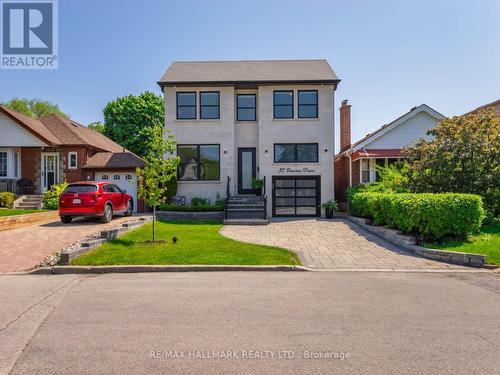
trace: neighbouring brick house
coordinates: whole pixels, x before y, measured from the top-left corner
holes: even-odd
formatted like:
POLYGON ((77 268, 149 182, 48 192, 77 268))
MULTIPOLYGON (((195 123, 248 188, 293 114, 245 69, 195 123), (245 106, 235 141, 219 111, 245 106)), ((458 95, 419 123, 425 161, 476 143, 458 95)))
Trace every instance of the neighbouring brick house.
POLYGON ((71 182, 99 179, 109 179, 123 190, 126 186, 137 203, 137 181, 135 169, 144 165, 144 161, 107 137, 72 120, 58 115, 52 114, 36 119, 26 116, 4 106, 0 106, 0 191, 10 191, 22 195, 42 194, 53 185, 64 181, 71 182), (93 162, 87 165, 89 161, 93 162))
POLYGON ((500 99, 495 101, 479 107, 467 113, 473 113, 478 111, 482 109, 490 108, 494 109, 497 114, 500 115, 500 99))
POLYGON ((345 192, 348 187, 377 181, 379 177, 376 169, 376 165, 383 166, 393 164, 401 159, 401 149, 405 146, 416 143, 420 138, 428 139, 426 132, 437 124, 444 116, 425 104, 413 108, 408 112, 364 137, 355 143, 351 145, 351 107, 345 99, 340 108, 340 151, 335 157, 335 175, 334 179, 335 187, 335 196, 338 202, 345 208, 346 197, 345 192))

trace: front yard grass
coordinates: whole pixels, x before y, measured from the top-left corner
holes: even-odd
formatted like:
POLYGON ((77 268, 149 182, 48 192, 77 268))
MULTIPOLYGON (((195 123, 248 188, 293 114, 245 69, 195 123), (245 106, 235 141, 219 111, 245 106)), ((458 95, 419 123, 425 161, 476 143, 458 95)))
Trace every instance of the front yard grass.
POLYGON ((480 233, 470 237, 466 240, 460 241, 452 241, 440 243, 424 243, 422 246, 432 248, 460 252, 474 253, 487 255, 487 263, 492 264, 500 265, 500 224, 499 224, 482 227, 480 233))
POLYGON ((0 217, 27 214, 45 212, 49 211, 48 210, 34 209, 14 209, 0 208, 0 217))
POLYGON ((156 226, 156 238, 168 242, 155 244, 143 242, 151 239, 151 223, 145 225, 114 240, 108 242, 96 249, 73 260, 72 265, 301 265, 300 260, 296 254, 288 250, 280 248, 239 242, 222 236, 218 232, 223 225, 217 222, 157 221, 156 226), (175 235, 177 242, 173 243, 172 239, 175 235))

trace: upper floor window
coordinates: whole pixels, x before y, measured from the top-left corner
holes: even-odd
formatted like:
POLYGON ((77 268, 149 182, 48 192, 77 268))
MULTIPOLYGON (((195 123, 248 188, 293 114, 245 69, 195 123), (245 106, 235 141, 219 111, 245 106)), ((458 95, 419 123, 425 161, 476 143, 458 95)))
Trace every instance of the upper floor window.
POLYGON ((76 169, 77 167, 77 152, 69 152, 68 155, 68 168, 71 169, 76 169))
POLYGON ((293 90, 288 91, 274 91, 273 100, 274 108, 273 112, 274 114, 274 118, 294 118, 293 103, 293 90))
POLYGON ((286 143, 282 144, 274 144, 274 163, 285 163, 308 162, 318 162, 318 143, 302 144, 291 144, 286 143))
POLYGON ((108 180, 108 175, 102 175, 101 179, 104 180, 108 180))
POLYGON ((178 180, 220 180, 220 145, 216 144, 217 145, 177 145, 177 156, 181 159, 178 168, 178 180))
POLYGON ((256 94, 237 94, 237 121, 256 121, 256 94))
POLYGON ((114 175, 113 179, 116 180, 120 180, 121 176, 120 178, 120 175, 114 175))
POLYGON ((220 119, 220 108, 219 104, 220 98, 220 92, 200 92, 200 119, 220 119))
POLYGON ((298 118, 318 118, 318 91, 314 90, 298 90, 298 118))
POLYGON ((177 92, 177 119, 196 119, 196 92, 177 92))

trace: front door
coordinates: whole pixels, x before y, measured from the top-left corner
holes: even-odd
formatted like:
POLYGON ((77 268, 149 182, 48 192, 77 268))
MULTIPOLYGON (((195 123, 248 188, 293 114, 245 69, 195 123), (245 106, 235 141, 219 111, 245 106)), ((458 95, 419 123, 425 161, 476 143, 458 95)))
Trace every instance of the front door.
POLYGON ((59 167, 59 153, 41 153, 41 159, 42 163, 41 167, 42 193, 50 189, 53 185, 58 183, 59 177, 58 179, 59 167))
POLYGON ((252 179, 256 178, 256 148, 238 148, 238 194, 251 194, 255 193, 252 187, 252 179))

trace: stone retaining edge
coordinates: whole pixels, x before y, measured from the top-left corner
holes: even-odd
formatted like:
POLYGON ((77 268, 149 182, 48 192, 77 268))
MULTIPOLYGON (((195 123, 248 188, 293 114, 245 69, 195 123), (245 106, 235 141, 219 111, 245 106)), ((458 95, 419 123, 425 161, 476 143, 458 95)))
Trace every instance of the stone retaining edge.
POLYGON ((149 216, 139 217, 136 221, 130 222, 122 223, 120 227, 103 230, 100 232, 101 237, 89 240, 85 242, 81 243, 79 248, 68 250, 62 251, 60 255, 60 259, 59 263, 65 267, 75 258, 94 249, 99 246, 108 241, 116 238, 123 234, 136 229, 140 227, 153 219, 149 216))
POLYGON ((43 274, 47 275, 74 274, 94 274, 117 273, 133 273, 156 272, 208 272, 231 271, 259 271, 302 272, 311 270, 303 266, 281 265, 255 266, 231 265, 118 265, 114 266, 58 266, 37 268, 27 273, 36 275, 43 274))
POLYGON ((466 266, 479 267, 485 266, 487 256, 480 254, 455 252, 451 251, 432 249, 427 248, 416 245, 416 241, 414 237, 402 234, 400 231, 386 227, 379 226, 375 226, 367 224, 367 219, 358 217, 346 216, 344 218, 368 231, 377 235, 401 247, 406 250, 414 253, 420 256, 439 261, 466 266))
POLYGON ((23 226, 35 223, 53 219, 59 219, 58 210, 52 211, 26 214, 6 216, 0 218, 0 231, 12 229, 23 226))

